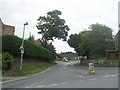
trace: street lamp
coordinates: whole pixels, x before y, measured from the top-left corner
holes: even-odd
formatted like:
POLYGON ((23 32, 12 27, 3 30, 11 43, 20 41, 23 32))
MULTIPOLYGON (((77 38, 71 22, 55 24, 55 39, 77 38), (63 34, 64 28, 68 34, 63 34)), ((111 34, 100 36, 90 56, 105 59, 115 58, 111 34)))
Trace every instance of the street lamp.
POLYGON ((28 23, 27 21, 25 24, 24 22, 23 34, 22 41, 22 45, 20 46, 21 52, 21 61, 20 66, 20 70, 22 70, 22 64, 23 60, 24 48, 24 36, 25 30, 25 26, 29 24, 28 23))

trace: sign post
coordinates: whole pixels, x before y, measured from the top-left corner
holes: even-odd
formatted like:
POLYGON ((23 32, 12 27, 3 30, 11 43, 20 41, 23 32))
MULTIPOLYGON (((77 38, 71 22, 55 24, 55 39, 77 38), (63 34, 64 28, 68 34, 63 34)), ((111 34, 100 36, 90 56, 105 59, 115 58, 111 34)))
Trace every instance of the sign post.
POLYGON ((23 46, 20 47, 21 53, 21 59, 20 66, 20 70, 22 70, 22 66, 23 58, 24 50, 23 46))

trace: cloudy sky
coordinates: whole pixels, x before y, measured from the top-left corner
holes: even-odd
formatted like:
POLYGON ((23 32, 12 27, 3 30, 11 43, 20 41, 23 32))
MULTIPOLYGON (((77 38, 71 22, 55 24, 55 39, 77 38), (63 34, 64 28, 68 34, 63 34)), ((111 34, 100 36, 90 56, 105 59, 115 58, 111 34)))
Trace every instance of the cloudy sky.
MULTIPOLYGON (((22 37, 23 25, 26 21, 30 24, 26 26, 25 37, 26 38, 28 38, 30 33, 31 32, 35 37, 35 39, 37 39, 41 37, 39 34, 37 34, 38 31, 36 27, 37 21, 37 19, 40 17, 38 16, 42 16, 46 15, 47 12, 54 10, 60 10, 62 13, 61 18, 65 19, 66 23, 70 28, 69 35, 72 34, 81 32, 83 30, 88 28, 89 26, 89 25, 97 23, 104 24, 109 27, 113 29, 113 34, 116 34, 118 30, 118 1, 120 0, 0 0, 0 17, 5 24, 11 25, 15 26, 15 35, 22 37)), ((69 47, 69 45, 65 42, 60 41, 62 40, 55 40, 55 42, 53 43, 56 48, 57 52, 75 51, 74 50, 74 49, 69 47)))

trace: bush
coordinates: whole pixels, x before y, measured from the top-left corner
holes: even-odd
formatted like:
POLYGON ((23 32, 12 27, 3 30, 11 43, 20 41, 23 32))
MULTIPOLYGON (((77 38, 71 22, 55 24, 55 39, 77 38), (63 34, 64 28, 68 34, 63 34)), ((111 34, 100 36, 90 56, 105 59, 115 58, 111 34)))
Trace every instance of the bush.
POLYGON ((14 62, 13 56, 11 55, 7 52, 3 52, 2 55, 2 70, 6 70, 11 69, 11 67, 14 62))

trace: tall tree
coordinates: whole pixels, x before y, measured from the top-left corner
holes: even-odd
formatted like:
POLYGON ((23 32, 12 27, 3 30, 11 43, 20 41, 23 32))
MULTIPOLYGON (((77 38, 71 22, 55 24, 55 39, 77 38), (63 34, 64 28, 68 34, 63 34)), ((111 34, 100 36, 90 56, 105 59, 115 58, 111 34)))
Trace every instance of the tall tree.
POLYGON ((50 40, 54 41, 55 38, 62 39, 65 41, 66 41, 66 38, 68 34, 69 29, 70 30, 68 26, 66 25, 65 24, 65 20, 60 18, 59 15, 63 14, 61 13, 63 12, 56 10, 54 10, 49 12, 48 11, 47 16, 40 16, 38 20, 37 27, 39 31, 39 32, 37 33, 42 34, 42 39, 45 44, 48 44, 46 43, 50 40))
MULTIPOLYGON (((104 25, 100 24, 96 23, 98 24, 94 24, 90 25, 89 29, 90 30, 86 32, 86 36, 84 37, 82 37, 82 42, 80 42, 79 47, 82 51, 83 50, 84 52, 85 55, 87 53, 89 56, 94 58, 99 57, 105 57, 106 53, 106 50, 109 49, 114 49, 114 44, 112 32, 112 29, 104 25), (84 51, 83 49, 83 45, 84 47, 84 51)), ((83 36, 82 34, 81 36, 83 36)))

